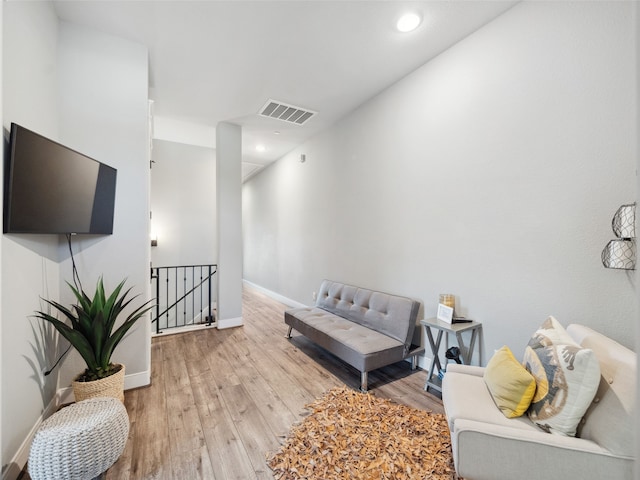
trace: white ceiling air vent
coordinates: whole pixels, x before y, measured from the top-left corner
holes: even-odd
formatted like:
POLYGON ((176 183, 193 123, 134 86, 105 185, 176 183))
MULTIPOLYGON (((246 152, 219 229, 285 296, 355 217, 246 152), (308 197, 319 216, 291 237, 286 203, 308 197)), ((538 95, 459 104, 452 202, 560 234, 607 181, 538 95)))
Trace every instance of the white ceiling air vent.
POLYGON ((281 102, 269 99, 258 113, 262 116, 273 118, 298 125, 303 125, 317 113, 313 111, 281 102))

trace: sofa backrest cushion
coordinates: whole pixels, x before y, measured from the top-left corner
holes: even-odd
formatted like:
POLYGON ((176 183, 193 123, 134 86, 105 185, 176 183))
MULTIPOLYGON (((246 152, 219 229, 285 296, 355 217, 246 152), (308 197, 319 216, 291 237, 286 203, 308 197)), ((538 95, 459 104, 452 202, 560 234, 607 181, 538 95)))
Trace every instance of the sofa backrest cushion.
POLYGON ((567 332, 582 346, 594 351, 600 363, 601 376, 600 383, 594 400, 588 409, 578 430, 578 436, 591 440, 615 455, 630 458, 635 457, 634 441, 636 374, 636 354, 613 340, 585 326, 573 324, 567 327, 567 332))
POLYGON ((316 306, 342 317, 393 338, 403 343, 408 351, 410 347, 417 318, 419 303, 406 297, 393 295, 348 285, 328 280, 323 280, 316 302, 316 306))

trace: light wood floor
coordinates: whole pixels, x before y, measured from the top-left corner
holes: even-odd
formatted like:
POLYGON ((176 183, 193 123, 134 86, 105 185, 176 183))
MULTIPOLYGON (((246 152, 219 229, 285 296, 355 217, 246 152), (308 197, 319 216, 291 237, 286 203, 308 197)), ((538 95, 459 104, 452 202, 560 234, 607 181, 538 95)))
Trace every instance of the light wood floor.
MULTIPOLYGON (((295 331, 293 339, 285 340, 286 326, 283 320, 284 306, 254 290, 246 289, 243 298, 244 327, 225 330, 212 329, 156 338, 152 340, 152 386, 126 392, 125 401, 131 422, 130 434, 123 457, 106 473, 106 479, 273 479, 265 460, 268 452, 275 451, 293 423, 300 420, 305 413, 304 406, 332 387, 346 384, 356 390, 359 386, 359 373, 317 347, 295 331)), ((370 390, 376 395, 418 408, 444 412, 440 400, 422 391, 426 373, 419 370, 412 373, 408 361, 373 372, 369 376, 370 390)))

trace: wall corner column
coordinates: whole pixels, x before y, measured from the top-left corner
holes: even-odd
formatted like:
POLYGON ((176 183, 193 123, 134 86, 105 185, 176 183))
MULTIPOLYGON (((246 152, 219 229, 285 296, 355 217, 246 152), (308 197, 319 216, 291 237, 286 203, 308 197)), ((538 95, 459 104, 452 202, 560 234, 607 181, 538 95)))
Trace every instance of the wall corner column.
POLYGON ((243 275, 242 254, 242 178, 241 173, 242 131, 240 126, 225 122, 219 122, 216 128, 216 175, 217 219, 218 223, 217 234, 218 281, 217 286, 217 320, 219 329, 234 327, 243 325, 242 310, 242 279, 243 275))

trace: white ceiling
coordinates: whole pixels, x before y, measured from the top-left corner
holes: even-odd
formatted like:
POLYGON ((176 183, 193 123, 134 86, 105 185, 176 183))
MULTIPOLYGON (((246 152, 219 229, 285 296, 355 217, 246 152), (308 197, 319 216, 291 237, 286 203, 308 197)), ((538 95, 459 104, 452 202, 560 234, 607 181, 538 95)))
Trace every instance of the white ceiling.
POLYGON ((215 147, 215 126, 222 121, 237 123, 243 127, 243 173, 245 178, 293 149, 307 139, 325 129, 369 99, 510 8, 516 1, 477 0, 413 1, 246 1, 109 1, 54 1, 60 20, 83 25, 146 45, 150 55, 150 98, 154 100, 155 138, 215 147), (269 98, 319 112, 304 126, 293 125, 256 114, 269 98), (405 11, 416 11, 424 18, 421 26, 411 33, 398 33, 394 24, 405 11), (259 142, 267 149, 260 154, 255 148, 259 142))

